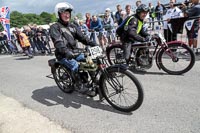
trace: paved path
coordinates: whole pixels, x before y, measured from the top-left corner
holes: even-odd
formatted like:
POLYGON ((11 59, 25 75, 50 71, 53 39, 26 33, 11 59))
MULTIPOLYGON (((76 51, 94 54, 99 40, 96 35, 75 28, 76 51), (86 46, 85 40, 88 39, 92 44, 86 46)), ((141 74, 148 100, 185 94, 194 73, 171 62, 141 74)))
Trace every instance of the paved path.
MULTIPOLYGON (((11 133, 19 131, 23 132, 26 127, 26 123, 31 123, 35 130, 42 133, 45 131, 42 127, 41 130, 31 117, 35 115, 40 117, 42 120, 38 118, 38 122, 46 120, 47 123, 52 122, 62 126, 70 131, 77 133, 134 133, 199 133, 200 129, 200 79, 200 62, 198 57, 194 68, 186 74, 179 76, 173 75, 169 75, 158 69, 154 63, 153 67, 145 73, 135 74, 142 84, 144 88, 145 95, 143 104, 139 109, 131 113, 124 113, 117 111, 111 107, 105 102, 101 103, 97 101, 97 98, 92 99, 76 93, 69 95, 60 91, 53 80, 45 77, 50 74, 50 70, 47 64, 47 60, 53 58, 53 56, 37 56, 30 60, 23 56, 0 56, 0 93, 12 98, 11 100, 3 100, 0 104, 0 109, 10 106, 16 108, 12 104, 13 99, 17 100, 20 108, 29 114, 19 119, 14 117, 13 119, 20 122, 15 122, 15 124, 7 124, 14 130, 13 132, 5 131, 4 125, 1 121, 5 121, 5 119, 10 113, 2 114, 1 110, 0 119, 0 129, 6 132, 2 133, 11 133), (4 101, 11 101, 11 103, 6 104, 4 101), (21 129, 16 126, 21 123, 21 129), (29 110, 30 108, 33 112, 29 110)), ((15 111, 11 111, 13 116, 19 116, 18 109, 15 111)), ((51 129, 52 127, 47 125, 43 126, 47 129, 51 129)), ((60 132, 65 131, 65 129, 61 129, 60 132)), ((62 128, 58 126, 59 129, 62 128)))
POLYGON ((47 118, 43 116, 37 112, 27 108, 15 100, 11 98, 5 96, 1 94, 0 95, 0 113, 1 111, 0 118, 0 133, 44 133, 70 133, 70 132, 54 122, 51 121, 47 118))

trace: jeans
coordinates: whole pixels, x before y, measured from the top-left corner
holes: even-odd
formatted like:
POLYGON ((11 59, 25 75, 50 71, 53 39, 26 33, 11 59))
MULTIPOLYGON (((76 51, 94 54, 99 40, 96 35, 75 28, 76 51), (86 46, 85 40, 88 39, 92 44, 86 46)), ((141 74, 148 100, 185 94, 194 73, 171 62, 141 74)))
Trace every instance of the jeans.
POLYGON ((84 54, 80 54, 75 58, 77 59, 73 59, 69 60, 65 58, 64 58, 60 60, 62 64, 68 68, 73 72, 77 72, 79 67, 79 65, 77 61, 79 61, 85 59, 84 54))
POLYGON ((164 14, 158 13, 157 16, 157 20, 159 21, 158 24, 161 25, 161 24, 162 23, 163 26, 163 15, 164 14), (160 22, 161 20, 162 22, 161 23, 160 22))

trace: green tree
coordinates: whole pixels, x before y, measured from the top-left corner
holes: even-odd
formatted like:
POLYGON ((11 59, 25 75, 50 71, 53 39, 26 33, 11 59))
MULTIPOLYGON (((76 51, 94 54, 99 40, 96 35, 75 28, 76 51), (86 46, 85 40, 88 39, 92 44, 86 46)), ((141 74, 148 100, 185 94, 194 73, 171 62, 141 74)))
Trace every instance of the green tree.
POLYGON ((56 20, 56 18, 54 14, 46 13, 48 12, 43 12, 39 15, 31 13, 25 14, 23 14, 17 11, 13 11, 13 13, 12 11, 10 15, 11 23, 11 27, 17 27, 21 28, 22 26, 30 24, 38 24, 36 25, 48 24, 52 22, 55 22, 56 20))
POLYGON ((10 18, 11 27, 21 27, 23 22, 22 23, 23 19, 22 21, 23 17, 23 14, 17 11, 13 11, 12 13, 11 11, 10 18))
POLYGON ((83 19, 82 13, 77 13, 76 15, 79 19, 83 19))
POLYGON ((52 15, 46 12, 42 12, 40 15, 41 21, 42 19, 42 24, 48 24, 52 22, 53 20, 53 19, 52 15))

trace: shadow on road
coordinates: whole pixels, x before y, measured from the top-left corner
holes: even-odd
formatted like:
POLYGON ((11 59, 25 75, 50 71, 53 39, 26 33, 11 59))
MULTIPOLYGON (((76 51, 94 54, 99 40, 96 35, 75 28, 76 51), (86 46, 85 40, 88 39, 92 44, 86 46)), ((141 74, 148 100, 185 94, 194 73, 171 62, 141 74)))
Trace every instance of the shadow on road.
POLYGON ((144 70, 137 70, 130 68, 131 71, 136 74, 147 75, 145 74, 152 75, 170 75, 164 72, 152 72, 144 70))
POLYGON ((116 110, 106 103, 105 103, 106 101, 101 102, 85 95, 83 95, 77 92, 74 92, 70 94, 64 93, 62 91, 61 92, 57 86, 51 86, 49 87, 45 87, 41 89, 34 90, 32 93, 32 99, 33 99, 47 106, 52 106, 61 104, 65 106, 67 108, 72 107, 76 109, 82 108, 81 107, 81 105, 86 105, 96 109, 99 109, 116 113, 121 114, 127 115, 131 115, 133 113, 127 113, 121 112, 116 110))
POLYGON ((15 60, 29 60, 33 58, 25 57, 21 57, 19 58, 15 58, 15 60))

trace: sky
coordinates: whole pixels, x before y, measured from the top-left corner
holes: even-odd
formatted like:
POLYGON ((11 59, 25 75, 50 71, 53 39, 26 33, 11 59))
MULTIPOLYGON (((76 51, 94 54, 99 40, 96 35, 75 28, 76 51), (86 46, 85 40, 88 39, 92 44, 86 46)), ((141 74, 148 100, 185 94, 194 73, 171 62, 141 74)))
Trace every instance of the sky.
MULTIPOLYGON (((84 14, 87 12, 91 12, 89 13, 94 14, 102 13, 104 12, 106 8, 110 8, 112 11, 116 11, 116 5, 119 4, 124 8, 126 4, 131 4, 133 7, 134 8, 136 0, 68 0, 66 1, 74 6, 74 12, 75 14, 80 13, 84 14)), ((55 5, 59 2, 63 2, 65 0, 0 0, 0 7, 5 6, 9 6, 12 12, 13 11, 18 11, 22 13, 34 13, 39 14, 43 12, 53 13, 55 5)), ((156 4, 157 0, 153 0, 153 1, 149 0, 143 0, 141 1, 145 4, 147 4, 151 1, 151 2, 156 4)), ((164 3, 162 4, 166 4, 166 1, 166 0, 161 0, 161 2, 163 1, 164 3)))

